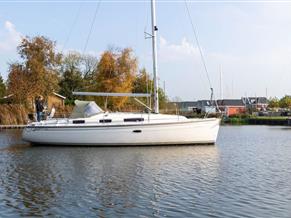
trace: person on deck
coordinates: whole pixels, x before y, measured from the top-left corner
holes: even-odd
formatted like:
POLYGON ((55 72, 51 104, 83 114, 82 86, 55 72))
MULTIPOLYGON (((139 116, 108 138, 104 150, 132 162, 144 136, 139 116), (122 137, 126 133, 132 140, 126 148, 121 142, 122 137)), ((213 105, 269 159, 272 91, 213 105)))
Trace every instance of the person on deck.
POLYGON ((40 122, 42 118, 42 114, 44 109, 42 101, 42 97, 40 95, 36 100, 35 104, 37 116, 37 121, 40 122))

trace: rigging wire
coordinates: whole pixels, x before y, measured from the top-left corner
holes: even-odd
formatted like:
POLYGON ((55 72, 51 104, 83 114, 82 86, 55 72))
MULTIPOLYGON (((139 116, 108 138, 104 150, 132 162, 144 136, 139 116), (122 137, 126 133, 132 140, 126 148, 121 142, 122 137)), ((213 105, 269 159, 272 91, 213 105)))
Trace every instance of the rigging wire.
MULTIPOLYGON (((196 30, 192 17, 190 13, 189 7, 187 1, 188 0, 184 0, 185 5, 187 10, 188 17, 190 21, 194 37, 199 50, 199 51, 205 72, 210 88, 211 94, 210 101, 211 105, 215 106, 218 112, 221 113, 221 111, 216 100, 215 99, 214 91, 210 78, 206 63, 202 50, 202 49, 199 42, 197 30, 196 30)), ((206 112, 205 117, 207 117, 207 113, 206 112)))
POLYGON ((74 28, 79 18, 82 6, 82 2, 81 2, 78 9, 77 13, 74 19, 68 34, 62 48, 61 52, 62 54, 67 44, 68 43, 71 36, 74 28))
POLYGON ((97 4, 94 14, 91 24, 89 32, 86 39, 85 45, 83 50, 83 54, 84 54, 87 48, 90 37, 91 36, 95 21, 99 10, 100 6, 102 0, 99 0, 99 2, 97 4))
MULTIPOLYGON (((146 42, 148 40, 146 39, 152 38, 152 36, 148 36, 152 34, 148 34, 147 30, 148 28, 150 18, 149 20, 149 13, 148 7, 146 7, 145 11, 146 19, 144 21, 145 25, 144 26, 144 38, 146 42)), ((153 84, 151 82, 152 73, 150 73, 146 71, 146 92, 152 95, 153 84)), ((148 46, 143 46, 142 49, 143 52, 141 52, 145 55, 145 59, 148 53, 148 46)), ((148 104, 151 109, 151 96, 149 97, 147 97, 147 106, 148 104)))
POLYGON ((211 91, 212 93, 213 89, 212 84, 210 79, 206 63, 202 50, 202 49, 199 42, 198 37, 197 31, 196 29, 191 15, 190 12, 188 5, 187 0, 184 0, 184 1, 186 8, 188 16, 188 18, 189 18, 193 33, 196 43, 198 47, 199 52, 201 57, 201 59, 206 75, 211 91))

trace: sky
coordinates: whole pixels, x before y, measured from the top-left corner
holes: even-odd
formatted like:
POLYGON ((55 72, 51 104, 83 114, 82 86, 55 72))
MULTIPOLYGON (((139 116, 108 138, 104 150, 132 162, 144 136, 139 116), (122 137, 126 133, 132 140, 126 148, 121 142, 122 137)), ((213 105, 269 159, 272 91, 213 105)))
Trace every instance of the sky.
MULTIPOLYGON (((287 94, 291 94, 291 1, 218 1, 187 1, 191 17, 197 32, 200 46, 204 57, 210 80, 209 84, 193 32, 184 1, 167 1, 157 0, 158 52, 158 63, 159 83, 162 89, 165 85, 166 93, 171 99, 194 100, 210 98, 210 86, 214 88, 215 98, 239 98, 243 96, 254 96, 281 97, 287 94)), ((151 32, 150 1, 131 1, 105 0, 101 1, 87 46, 86 42, 95 11, 99 4, 98 0, 85 1, 9 0, 0 0, 0 72, 3 78, 7 79, 8 63, 20 60, 16 48, 22 37, 42 35, 56 41, 58 51, 68 52, 73 50, 98 56, 105 50, 112 46, 122 47, 132 47, 138 59, 140 68, 145 67, 152 74, 151 40, 145 39, 144 32, 151 32)))

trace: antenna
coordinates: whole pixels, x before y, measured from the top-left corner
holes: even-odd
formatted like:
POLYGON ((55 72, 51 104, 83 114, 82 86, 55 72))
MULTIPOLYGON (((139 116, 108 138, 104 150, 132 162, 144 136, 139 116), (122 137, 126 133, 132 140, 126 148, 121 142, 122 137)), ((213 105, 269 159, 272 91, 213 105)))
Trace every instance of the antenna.
POLYGON ((223 99, 223 78, 222 71, 222 67, 220 64, 220 99, 223 99))
POLYGON ((265 94, 267 99, 268 97, 268 89, 267 86, 265 91, 266 93, 265 94))
POLYGON ((163 86, 164 93, 166 96, 166 81, 164 79, 163 86))
POLYGON ((234 96, 234 81, 232 77, 231 91, 232 99, 234 96))

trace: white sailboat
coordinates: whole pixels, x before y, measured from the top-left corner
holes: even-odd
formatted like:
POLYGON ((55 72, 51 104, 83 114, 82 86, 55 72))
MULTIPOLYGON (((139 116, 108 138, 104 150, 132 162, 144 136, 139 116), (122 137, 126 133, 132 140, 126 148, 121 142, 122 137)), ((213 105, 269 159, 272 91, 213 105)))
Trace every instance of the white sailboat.
MULTIPOLYGON (((23 139, 34 144, 60 145, 111 146, 138 145, 164 145, 199 144, 215 144, 219 129, 220 119, 215 118, 189 119, 183 116, 177 115, 173 115, 159 114, 158 91, 157 68, 157 53, 156 36, 157 30, 155 15, 155 0, 151 0, 152 18, 152 39, 153 61, 154 85, 154 106, 153 113, 111 113, 105 112, 93 102, 75 101, 76 105, 70 118, 47 120, 28 124, 23 131, 23 139)), ((150 94, 120 93, 83 93, 77 92, 73 94, 81 95, 114 96, 146 97, 150 94)))

